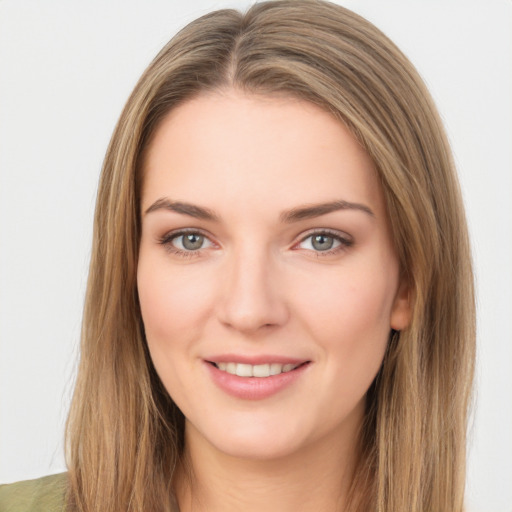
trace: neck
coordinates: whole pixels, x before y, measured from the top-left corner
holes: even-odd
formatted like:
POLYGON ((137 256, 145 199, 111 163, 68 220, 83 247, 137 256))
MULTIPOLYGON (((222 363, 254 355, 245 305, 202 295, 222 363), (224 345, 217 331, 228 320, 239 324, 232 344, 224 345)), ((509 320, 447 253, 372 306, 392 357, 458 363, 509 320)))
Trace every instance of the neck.
POLYGON ((328 512, 345 512, 358 452, 357 435, 351 436, 349 443, 344 435, 321 440, 302 448, 299 452, 283 457, 268 459, 248 459, 235 457, 218 451, 191 426, 187 424, 185 457, 176 479, 176 491, 181 512, 231 512, 243 510, 247 512, 296 512, 316 512, 320 510, 328 512))

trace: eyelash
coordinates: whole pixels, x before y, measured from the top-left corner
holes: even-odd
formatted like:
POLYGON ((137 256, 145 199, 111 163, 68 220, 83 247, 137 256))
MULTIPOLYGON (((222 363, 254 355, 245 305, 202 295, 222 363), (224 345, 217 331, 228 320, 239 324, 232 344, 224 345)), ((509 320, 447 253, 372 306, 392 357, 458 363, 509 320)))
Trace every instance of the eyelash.
MULTIPOLYGON (((191 250, 185 251, 174 246, 172 243, 175 239, 188 234, 194 234, 202 236, 214 245, 208 236, 200 230, 196 229, 187 229, 168 233, 158 238, 158 243, 165 247, 166 250, 172 254, 182 258, 190 258, 200 256, 203 249, 191 250)), ((342 236, 340 232, 327 229, 309 231, 294 247, 315 236, 326 236, 340 243, 335 248, 323 251, 311 251, 318 257, 331 256, 347 249, 353 245, 353 240, 346 236, 342 236)))

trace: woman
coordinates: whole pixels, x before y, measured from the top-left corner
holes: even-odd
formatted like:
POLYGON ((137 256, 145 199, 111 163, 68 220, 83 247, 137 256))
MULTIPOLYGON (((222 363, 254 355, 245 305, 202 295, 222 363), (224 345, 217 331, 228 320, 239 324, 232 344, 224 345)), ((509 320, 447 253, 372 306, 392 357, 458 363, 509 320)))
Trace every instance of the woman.
POLYGON ((446 138, 430 97, 410 63, 375 27, 346 9, 320 1, 284 1, 256 4, 244 16, 234 11, 218 11, 189 24, 162 50, 139 81, 122 114, 108 150, 99 188, 78 381, 68 423, 68 475, 40 482, 39 499, 66 500, 67 510, 292 510, 463 510, 466 423, 474 360, 474 308, 470 256, 462 204, 446 138))

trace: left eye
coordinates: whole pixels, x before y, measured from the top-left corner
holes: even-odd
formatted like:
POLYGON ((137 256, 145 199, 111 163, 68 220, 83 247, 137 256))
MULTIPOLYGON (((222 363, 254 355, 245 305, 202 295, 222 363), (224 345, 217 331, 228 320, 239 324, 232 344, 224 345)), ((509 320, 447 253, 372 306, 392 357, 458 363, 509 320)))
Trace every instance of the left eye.
POLYGON ((174 236, 171 240, 172 245, 178 249, 184 251, 194 251, 198 250, 203 249, 212 245, 210 241, 203 235, 199 233, 189 232, 191 233, 184 233, 174 236))
POLYGON ((327 233, 315 233, 303 239, 299 246, 300 248, 305 249, 312 250, 318 252, 323 252, 338 248, 343 244, 341 237, 332 235, 327 233))

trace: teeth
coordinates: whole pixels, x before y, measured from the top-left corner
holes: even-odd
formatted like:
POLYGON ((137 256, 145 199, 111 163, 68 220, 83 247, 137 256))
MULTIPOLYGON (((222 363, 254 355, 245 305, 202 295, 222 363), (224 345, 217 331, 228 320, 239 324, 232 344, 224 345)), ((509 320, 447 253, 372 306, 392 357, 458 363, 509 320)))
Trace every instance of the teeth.
POLYGON ((253 365, 240 363, 228 362, 215 363, 217 368, 230 374, 242 377, 267 377, 291 371, 300 365, 275 363, 267 364, 253 365))
POLYGON ((282 367, 283 365, 277 363, 273 363, 271 364, 270 365, 270 375, 276 375, 281 373, 282 371, 282 367))
POLYGON ((249 377, 253 376, 252 366, 248 364, 237 364, 236 367, 236 375, 243 377, 249 377))
POLYGON ((268 364, 260 364, 262 365, 257 365, 253 366, 252 371, 253 376, 256 377, 266 377, 270 376, 270 365, 268 364))

